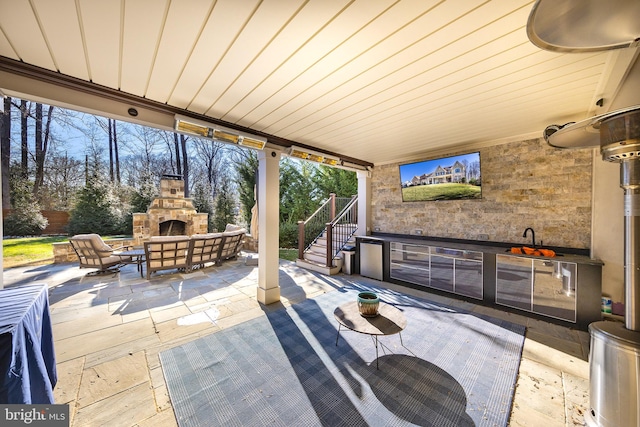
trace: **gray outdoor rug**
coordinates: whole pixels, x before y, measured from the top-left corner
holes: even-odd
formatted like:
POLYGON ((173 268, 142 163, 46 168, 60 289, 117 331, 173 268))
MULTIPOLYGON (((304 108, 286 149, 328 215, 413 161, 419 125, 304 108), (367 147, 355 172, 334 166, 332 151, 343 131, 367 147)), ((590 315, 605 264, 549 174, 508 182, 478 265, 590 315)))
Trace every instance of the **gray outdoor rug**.
POLYGON ((361 287, 379 293, 381 300, 402 310, 408 321, 401 343, 398 335, 380 337, 379 370, 376 369, 374 342, 371 337, 342 328, 339 341, 336 347, 337 323, 332 314, 337 306, 355 299, 358 290, 331 292, 166 351, 159 355, 179 426, 394 426, 409 425, 432 426, 507 426, 524 338, 524 327, 500 320, 471 314, 400 293, 379 288, 361 287))

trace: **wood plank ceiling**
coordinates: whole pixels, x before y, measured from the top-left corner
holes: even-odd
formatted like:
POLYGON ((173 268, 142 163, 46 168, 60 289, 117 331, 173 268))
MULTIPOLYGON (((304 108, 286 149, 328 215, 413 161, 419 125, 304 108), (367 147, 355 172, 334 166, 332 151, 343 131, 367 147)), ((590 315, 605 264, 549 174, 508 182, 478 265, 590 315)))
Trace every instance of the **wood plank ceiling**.
POLYGON ((540 136, 547 125, 586 118, 596 113, 596 101, 604 96, 616 53, 560 54, 540 50, 527 39, 526 22, 534 2, 527 0, 360 0, 0 0, 0 55, 275 136, 377 164, 419 157, 440 150, 460 150, 486 143, 540 136))

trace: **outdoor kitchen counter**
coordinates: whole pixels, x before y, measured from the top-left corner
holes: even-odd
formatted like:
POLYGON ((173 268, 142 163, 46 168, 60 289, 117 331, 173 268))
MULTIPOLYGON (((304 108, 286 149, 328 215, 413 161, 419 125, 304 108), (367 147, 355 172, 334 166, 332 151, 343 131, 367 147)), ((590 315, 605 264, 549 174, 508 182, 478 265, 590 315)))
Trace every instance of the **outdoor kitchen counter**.
POLYGON ((367 240, 385 242, 393 242, 423 246, 428 246, 455 249, 466 251, 474 251, 499 255, 506 255, 537 259, 545 259, 563 262, 569 262, 602 266, 604 264, 601 260, 577 253, 570 252, 584 252, 589 250, 569 248, 560 248, 549 246, 536 246, 537 248, 552 249, 556 253, 556 257, 548 257, 535 255, 517 254, 509 252, 512 247, 532 246, 520 243, 508 243, 484 241, 460 240, 442 240, 435 238, 423 237, 425 238, 393 235, 372 235, 370 236, 357 236, 356 240, 367 240))
POLYGON ((399 235, 377 235, 356 237, 356 272, 363 276, 414 288, 442 293, 525 314, 532 317, 549 319, 566 325, 586 330, 590 323, 601 320, 601 286, 603 261, 587 257, 588 250, 544 246, 560 255, 550 257, 511 253, 511 248, 526 246, 522 244, 455 240, 399 235), (376 260, 367 255, 364 259, 362 253, 369 254, 375 245, 379 248, 375 253, 376 260))

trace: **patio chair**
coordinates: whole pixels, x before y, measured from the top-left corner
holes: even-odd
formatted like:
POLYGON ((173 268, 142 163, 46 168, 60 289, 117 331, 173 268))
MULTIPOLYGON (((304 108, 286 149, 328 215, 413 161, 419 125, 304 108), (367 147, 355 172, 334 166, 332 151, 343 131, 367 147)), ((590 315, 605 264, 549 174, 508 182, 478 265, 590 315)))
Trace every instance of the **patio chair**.
POLYGON ((235 258, 239 253, 243 243, 243 239, 246 233, 246 229, 232 224, 227 224, 225 231, 222 234, 224 240, 222 246, 220 253, 220 260, 225 260, 235 258))
POLYGON ((98 269, 97 273, 114 272, 128 261, 131 261, 130 257, 119 256, 116 251, 122 249, 128 249, 128 246, 122 246, 114 248, 106 244, 98 234, 80 234, 69 238, 69 241, 79 259, 79 268, 89 268, 98 269))

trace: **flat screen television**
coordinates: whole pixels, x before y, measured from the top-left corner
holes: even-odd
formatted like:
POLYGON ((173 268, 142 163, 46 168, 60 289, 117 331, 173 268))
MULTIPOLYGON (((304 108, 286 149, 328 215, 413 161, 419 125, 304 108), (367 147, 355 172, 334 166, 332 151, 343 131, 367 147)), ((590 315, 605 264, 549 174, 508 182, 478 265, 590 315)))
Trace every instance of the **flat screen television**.
POLYGON ((481 177, 480 156, 479 152, 439 158, 399 165, 402 193, 403 202, 471 199, 481 199, 481 177))

